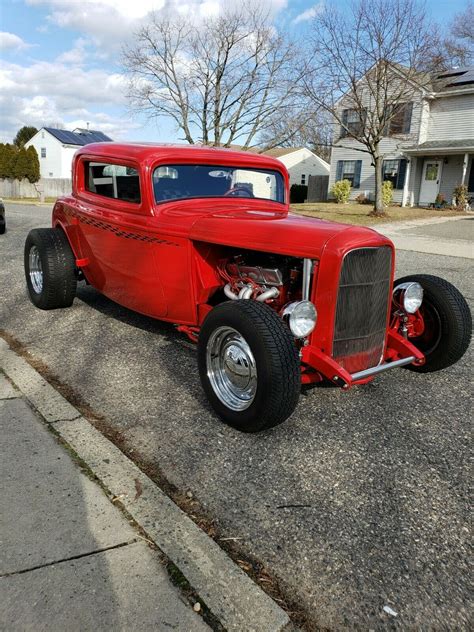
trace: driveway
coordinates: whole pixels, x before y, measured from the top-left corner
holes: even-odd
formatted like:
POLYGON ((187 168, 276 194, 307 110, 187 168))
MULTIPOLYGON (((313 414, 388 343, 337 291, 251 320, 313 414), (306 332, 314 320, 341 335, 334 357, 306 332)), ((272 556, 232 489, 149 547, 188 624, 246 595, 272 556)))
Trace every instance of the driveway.
MULTIPOLYGON (((22 265, 22 246, 29 227, 49 225, 50 208, 7 204, 8 233, 0 239, 0 327, 20 341, 26 349, 104 419, 110 435, 169 491, 190 492, 211 519, 220 538, 232 538, 238 559, 258 560, 279 581, 287 601, 307 619, 307 629, 368 629, 401 628, 468 629, 471 613, 468 594, 468 548, 471 366, 467 358, 449 369, 433 375, 418 375, 406 370, 387 372, 371 384, 345 393, 335 388, 313 388, 305 392, 293 417, 277 429, 257 435, 242 435, 223 425, 211 412, 200 387, 194 347, 170 326, 132 313, 99 295, 95 290, 81 286, 72 309, 49 312, 35 310, 26 297, 22 265), (387 614, 383 606, 389 606, 398 616, 387 614)), ((472 303, 473 291, 471 260, 401 250, 397 260, 397 275, 424 271, 444 277, 456 284, 472 303)))
POLYGON ((393 241, 397 249, 409 250, 419 252, 474 259, 474 215, 468 217, 464 215, 459 218, 433 218, 394 223, 381 224, 379 230, 393 241))

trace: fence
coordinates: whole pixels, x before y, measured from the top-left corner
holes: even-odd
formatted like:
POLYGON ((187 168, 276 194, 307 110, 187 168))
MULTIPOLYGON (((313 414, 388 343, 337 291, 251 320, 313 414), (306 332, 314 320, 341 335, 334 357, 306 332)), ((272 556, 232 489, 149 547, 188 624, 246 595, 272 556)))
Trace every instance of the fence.
POLYGON ((63 195, 67 195, 71 193, 72 183, 70 179, 53 178, 41 179, 38 183, 32 184, 26 179, 18 180, 4 179, 0 178, 0 197, 9 198, 41 198, 41 196, 55 198, 63 195))
POLYGON ((322 176, 320 175, 310 175, 308 179, 308 189, 307 202, 322 202, 327 201, 328 190, 329 176, 327 175, 322 176))

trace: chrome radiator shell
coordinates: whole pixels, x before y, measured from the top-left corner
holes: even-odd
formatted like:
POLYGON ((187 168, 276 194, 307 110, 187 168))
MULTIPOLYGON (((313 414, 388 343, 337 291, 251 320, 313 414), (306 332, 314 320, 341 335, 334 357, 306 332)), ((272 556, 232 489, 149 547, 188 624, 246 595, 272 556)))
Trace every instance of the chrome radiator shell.
POLYGON ((388 246, 359 248, 349 251, 344 258, 340 274, 333 340, 332 356, 345 368, 351 372, 364 370, 378 365, 383 357, 387 326, 392 266, 392 249, 388 246))

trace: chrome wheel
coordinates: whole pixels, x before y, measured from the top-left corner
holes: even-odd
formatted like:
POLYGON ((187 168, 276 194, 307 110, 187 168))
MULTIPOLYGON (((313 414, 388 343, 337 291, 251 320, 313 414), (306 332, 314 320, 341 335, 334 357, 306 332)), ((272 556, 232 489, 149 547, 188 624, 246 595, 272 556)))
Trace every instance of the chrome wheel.
POLYGON ((255 397, 257 389, 257 372, 255 359, 249 346, 240 333, 231 327, 224 326, 216 329, 209 338, 206 349, 207 376, 215 393, 222 403, 230 409, 236 411, 246 410, 252 403, 255 397))
POLYGON ((36 246, 32 246, 29 252, 29 274, 32 287, 36 294, 41 294, 43 287, 43 273, 40 255, 38 248, 36 246))

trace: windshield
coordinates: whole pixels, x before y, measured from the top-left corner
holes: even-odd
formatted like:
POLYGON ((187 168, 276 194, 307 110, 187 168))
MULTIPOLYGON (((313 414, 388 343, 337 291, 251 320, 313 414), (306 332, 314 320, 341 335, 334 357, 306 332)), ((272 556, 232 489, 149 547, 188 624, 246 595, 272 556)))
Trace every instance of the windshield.
POLYGON ((169 165, 157 167, 153 173, 153 188, 156 202, 163 202, 175 199, 200 198, 207 197, 252 198, 269 200, 284 203, 284 183, 283 176, 277 171, 213 165, 169 165))

